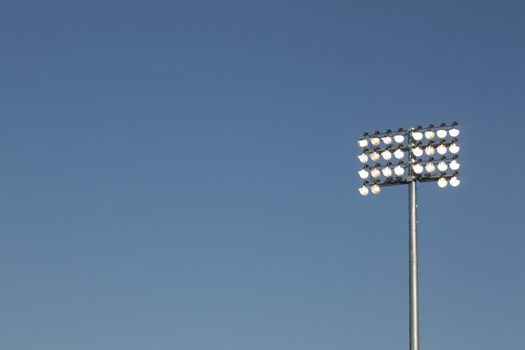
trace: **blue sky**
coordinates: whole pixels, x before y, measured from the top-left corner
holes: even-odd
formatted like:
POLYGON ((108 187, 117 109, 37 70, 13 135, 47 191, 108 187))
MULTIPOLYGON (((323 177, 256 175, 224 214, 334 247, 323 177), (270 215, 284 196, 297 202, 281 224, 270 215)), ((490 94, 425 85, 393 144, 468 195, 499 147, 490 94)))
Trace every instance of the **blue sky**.
POLYGON ((226 350, 407 349, 408 339, 407 188, 385 189, 379 197, 360 198, 356 139, 365 131, 457 120, 461 126, 462 186, 441 191, 435 184, 420 185, 421 341, 425 350, 523 348, 525 320, 524 245, 522 163, 519 157, 525 123, 525 30, 523 1, 364 2, 348 1, 130 1, 126 2, 6 1, 0 10, 0 159, 1 163, 0 278, 0 348, 14 350, 137 350, 141 349, 226 350))

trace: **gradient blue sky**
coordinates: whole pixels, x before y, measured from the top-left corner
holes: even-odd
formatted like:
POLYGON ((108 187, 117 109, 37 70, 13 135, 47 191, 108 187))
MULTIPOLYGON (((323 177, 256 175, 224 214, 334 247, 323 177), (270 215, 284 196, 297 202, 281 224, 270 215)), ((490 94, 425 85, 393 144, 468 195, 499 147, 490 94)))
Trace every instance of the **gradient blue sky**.
POLYGON ((408 349, 407 188, 390 188, 377 197, 360 198, 356 140, 363 131, 458 120, 462 131, 462 187, 441 191, 434 183, 420 186, 422 349, 431 350, 524 348, 525 317, 523 163, 520 158, 525 122, 525 2, 518 1, 88 1, 3 1, 0 10, 0 161, 1 165, 0 276, 0 348, 8 350, 277 350, 408 349))

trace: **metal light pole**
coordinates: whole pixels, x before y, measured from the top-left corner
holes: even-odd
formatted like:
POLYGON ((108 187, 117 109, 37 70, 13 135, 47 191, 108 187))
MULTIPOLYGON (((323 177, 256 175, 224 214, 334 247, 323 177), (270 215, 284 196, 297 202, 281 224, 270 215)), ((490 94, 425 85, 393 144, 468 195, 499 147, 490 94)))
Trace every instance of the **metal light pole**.
POLYGON ((418 257, 417 234, 417 182, 414 180, 409 183, 409 257, 409 282, 410 324, 410 350, 419 350, 419 315, 418 282, 418 257))
POLYGON ((388 130, 382 133, 377 131, 373 134, 365 133, 358 143, 363 151, 358 157, 363 166, 358 175, 365 181, 358 191, 365 197, 370 192, 376 195, 380 193, 382 187, 407 184, 409 189, 409 288, 410 350, 419 350, 419 301, 418 278, 417 207, 417 182, 436 182, 441 189, 449 184, 453 187, 459 186, 460 182, 457 171, 460 166, 457 155, 459 151, 457 122, 448 125, 444 123, 437 127, 431 124, 427 127, 418 126, 407 130, 399 129, 395 132, 388 130), (397 166, 391 162, 393 157, 398 160, 397 166))

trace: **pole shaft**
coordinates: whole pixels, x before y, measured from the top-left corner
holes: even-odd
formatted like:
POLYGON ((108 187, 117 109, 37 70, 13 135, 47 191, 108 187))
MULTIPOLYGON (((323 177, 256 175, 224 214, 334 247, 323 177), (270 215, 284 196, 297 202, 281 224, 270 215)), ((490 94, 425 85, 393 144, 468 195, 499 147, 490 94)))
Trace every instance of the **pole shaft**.
POLYGON ((409 183, 409 288, 410 318, 410 350, 419 350, 419 321, 418 276, 418 260, 417 237, 417 199, 416 192, 417 188, 415 179, 409 183))

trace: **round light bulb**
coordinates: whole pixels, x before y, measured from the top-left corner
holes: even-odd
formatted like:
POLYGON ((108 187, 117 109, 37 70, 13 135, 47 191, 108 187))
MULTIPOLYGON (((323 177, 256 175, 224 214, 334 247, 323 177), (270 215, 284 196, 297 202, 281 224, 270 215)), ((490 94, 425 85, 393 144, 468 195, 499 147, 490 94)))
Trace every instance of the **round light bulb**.
POLYGON ((448 166, 446 162, 443 161, 439 162, 439 163, 437 167, 440 172, 445 172, 448 168, 448 166))
POLYGON ((449 165, 452 170, 454 170, 454 171, 459 169, 460 167, 460 163, 456 160, 455 159, 451 161, 449 165))
POLYGON ((460 184, 460 180, 455 176, 450 179, 450 185, 453 187, 458 187, 460 184))
POLYGON ((381 190, 380 191, 380 186, 376 184, 372 186, 371 187, 371 192, 375 195, 379 194, 381 190))
POLYGON ((437 183, 440 188, 443 188, 447 187, 448 183, 447 179, 443 177, 441 178, 437 181, 437 183))
POLYGON ((436 133, 438 137, 439 138, 444 139, 442 138, 446 138, 447 134, 447 131, 443 129, 441 129, 436 132, 436 133))
POLYGON ((434 147, 431 145, 430 145, 425 148, 425 153, 429 156, 430 156, 434 155, 436 151, 434 147))
POLYGON ((399 165, 394 168, 394 173, 398 176, 402 176, 404 173, 404 168, 400 165, 399 165))
POLYGON ((417 147, 412 149, 412 152, 414 156, 419 157, 423 155, 423 150, 419 147, 417 147))
POLYGON ((364 153, 360 155, 359 154, 358 158, 361 163, 366 163, 368 160, 368 156, 364 153))
POLYGON ((457 154, 459 152, 460 148, 456 143, 452 143, 454 144, 450 145, 449 150, 452 154, 457 154))
POLYGON ((429 173, 433 173, 436 169, 435 165, 432 163, 427 163, 425 167, 425 170, 429 173))
POLYGON ((382 172, 385 177, 389 177, 392 176, 392 171, 390 167, 386 167, 382 169, 382 172))
POLYGON ((361 169, 358 173, 361 179, 367 179, 369 175, 368 171, 364 169, 361 169))
POLYGON ((392 153, 388 150, 386 150, 382 152, 382 157, 386 160, 390 160, 392 157, 392 153))
POLYGON ((377 162, 380 158, 380 156, 378 152, 375 152, 371 153, 369 157, 370 157, 370 158, 373 162, 377 162))
POLYGON ((437 153, 441 155, 444 155, 447 151, 447 147, 442 144, 440 145, 436 148, 437 153))
POLYGON ((379 169, 377 168, 373 168, 375 169, 372 169, 370 173, 373 178, 377 178, 381 176, 381 173, 379 169))
POLYGON ((392 138, 389 136, 385 136, 387 137, 383 137, 382 140, 385 145, 390 145, 392 142, 392 138))
POLYGON ((369 191, 368 187, 364 186, 363 186, 358 189, 360 194, 363 196, 364 196, 368 195, 369 191))
POLYGON ((368 142, 367 139, 362 139, 358 141, 358 144, 359 146, 364 148, 364 147, 368 146, 368 142))
POLYGON ((374 137, 370 139, 371 144, 374 146, 378 146, 380 143, 380 139, 376 137, 374 137))
POLYGON ((394 151, 394 155, 396 159, 402 159, 404 156, 404 152, 400 149, 396 149, 398 150, 394 151))
POLYGON ((423 136, 423 133, 419 132, 413 132, 412 134, 412 138, 417 141, 418 141, 422 140, 423 136))
POLYGON ((404 142, 404 136, 400 134, 394 136, 394 140, 396 143, 400 143, 399 144, 404 142))
POLYGON ((413 171, 417 174, 421 174, 423 171, 423 167, 422 165, 418 163, 418 164, 413 165, 412 167, 413 171))
POLYGON ((430 130, 428 131, 426 131, 424 135, 425 135, 425 137, 429 140, 433 140, 435 137, 435 132, 430 130))
POLYGON ((453 128, 449 130, 449 134, 451 137, 455 137, 459 136, 460 132, 459 129, 455 128, 453 128))

